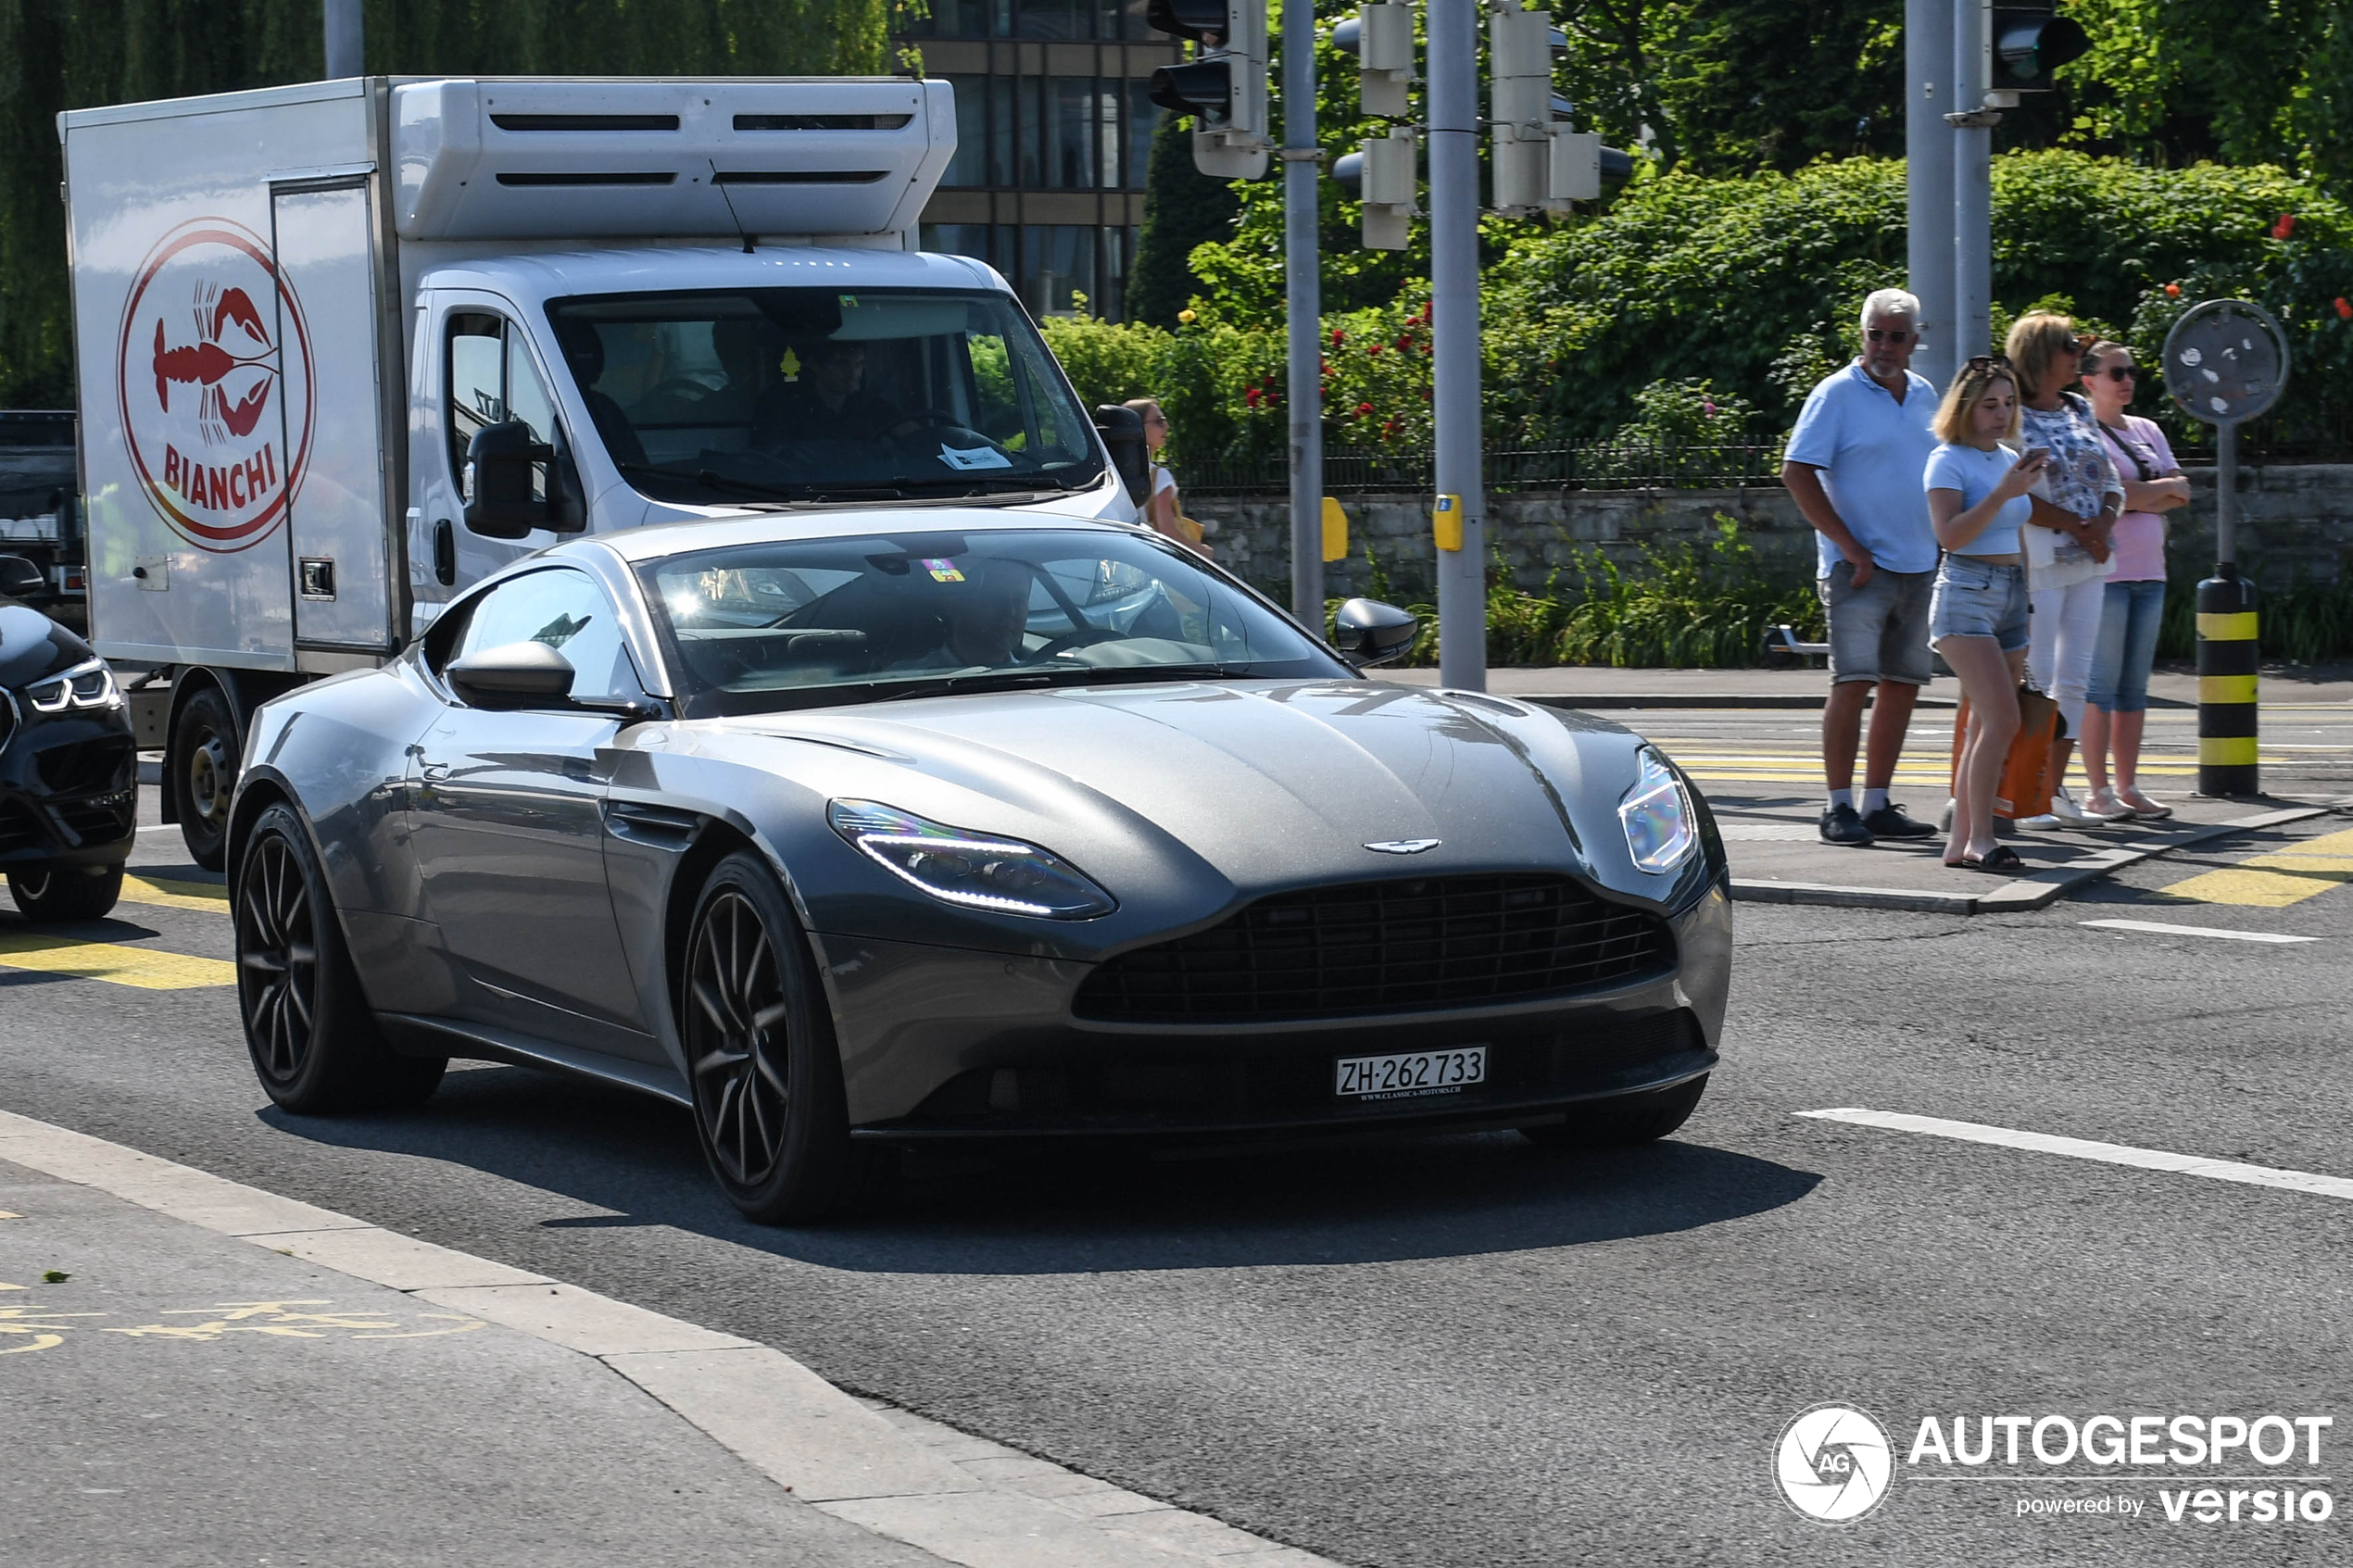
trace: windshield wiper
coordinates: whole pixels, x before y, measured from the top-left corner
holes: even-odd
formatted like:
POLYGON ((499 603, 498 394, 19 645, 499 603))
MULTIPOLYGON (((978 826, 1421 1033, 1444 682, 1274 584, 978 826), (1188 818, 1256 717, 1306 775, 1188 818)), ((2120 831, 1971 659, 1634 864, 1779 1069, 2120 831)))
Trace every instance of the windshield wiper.
POLYGON ((774 499, 788 500, 800 498, 799 494, 805 486, 769 483, 735 478, 708 470, 688 470, 653 465, 621 463, 616 465, 623 474, 642 474, 697 483, 713 488, 731 489, 739 493, 774 499))

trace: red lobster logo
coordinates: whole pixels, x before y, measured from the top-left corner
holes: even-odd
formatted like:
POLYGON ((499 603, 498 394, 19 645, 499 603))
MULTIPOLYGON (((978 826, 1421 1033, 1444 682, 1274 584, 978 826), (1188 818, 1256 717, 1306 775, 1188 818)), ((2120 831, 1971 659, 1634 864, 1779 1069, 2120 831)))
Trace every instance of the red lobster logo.
POLYGON ((259 313, 244 289, 205 285, 198 291, 195 312, 199 341, 187 346, 168 347, 165 326, 159 319, 156 328, 153 366, 159 402, 168 412, 170 383, 200 385, 199 423, 209 441, 227 438, 218 431, 241 438, 250 435, 261 418, 277 369, 272 363, 277 352, 259 313), (236 371, 250 368, 261 372, 244 397, 233 404, 224 382, 236 371), (234 325, 258 351, 236 354, 220 344, 225 327, 234 325))

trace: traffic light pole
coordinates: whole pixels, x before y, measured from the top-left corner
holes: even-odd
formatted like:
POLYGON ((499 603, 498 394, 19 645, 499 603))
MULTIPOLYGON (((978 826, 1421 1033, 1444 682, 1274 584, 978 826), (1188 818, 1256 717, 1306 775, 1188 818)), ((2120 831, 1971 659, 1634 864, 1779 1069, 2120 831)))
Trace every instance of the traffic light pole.
POLYGON ((1292 613, 1302 625, 1320 634, 1325 625, 1321 515, 1323 467, 1318 198, 1319 153, 1316 130, 1314 0, 1282 0, 1283 143, 1286 284, 1288 320, 1288 389, 1292 613))
POLYGON ((1479 14, 1475 0, 1428 0, 1427 45, 1429 216, 1434 351, 1435 480, 1441 505, 1450 496, 1460 520, 1460 548, 1436 550, 1441 685, 1457 689, 1485 690, 1486 658, 1480 396, 1481 366, 1478 254, 1478 201, 1477 45, 1479 14))
POLYGON ((1984 18, 1977 0, 1962 0, 1952 6, 1951 50, 1954 107, 1947 119, 1953 127, 1952 187, 1954 236, 1952 334, 1957 363, 1989 350, 1991 334, 1991 203, 1990 172, 1991 130, 2000 112, 1982 107, 1985 94, 1983 40, 1984 18))
POLYGON ((1951 82, 1954 0, 1906 0, 1906 139, 1907 202, 1907 270, 1910 291, 1921 301, 1923 339, 1915 354, 1914 367, 1942 393, 1960 363, 1954 278, 1956 246, 1953 230, 1954 131, 1943 117, 1956 106, 1951 82))

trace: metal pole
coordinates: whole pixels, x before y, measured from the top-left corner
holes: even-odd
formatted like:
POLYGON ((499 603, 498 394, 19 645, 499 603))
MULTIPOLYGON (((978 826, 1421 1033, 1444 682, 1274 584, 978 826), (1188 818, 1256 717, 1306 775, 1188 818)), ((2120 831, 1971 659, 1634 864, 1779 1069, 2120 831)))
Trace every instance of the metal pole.
POLYGON ((324 78, 329 81, 364 75, 364 23, 362 0, 322 0, 324 32, 324 78))
POLYGON ((2217 423, 2217 561, 2213 576, 2198 584, 2196 596, 2198 703, 2198 795, 2219 797, 2259 795, 2258 679, 2259 671, 2259 621, 2255 583, 2240 576, 2235 564, 2237 420, 2225 420, 2217 423))
POLYGON ((1958 366, 1955 323, 1954 153, 1953 130, 1942 117, 1954 107, 1951 81, 1954 0, 1906 0, 1906 141, 1907 196, 1907 270, 1910 291, 1922 301, 1922 318, 1917 324, 1925 334, 1914 356, 1914 367, 1942 393, 1958 366))
POLYGON ((1288 376, 1292 613, 1303 626, 1320 633, 1325 626, 1321 516, 1323 467, 1318 210, 1319 156, 1315 124, 1315 27, 1313 0, 1283 0, 1282 14, 1286 283, 1288 320, 1288 376))
POLYGON ((1428 169, 1435 374, 1435 487, 1440 495, 1456 497, 1461 547, 1435 551, 1441 632, 1441 684, 1457 689, 1485 690, 1486 651, 1480 411, 1480 329, 1477 246, 1479 190, 1476 66, 1478 11, 1474 0, 1428 0, 1426 24, 1429 145, 1428 169))
POLYGON ((1979 0, 1957 0, 1953 7, 1952 47, 1953 113, 1963 120, 1954 127, 1952 171, 1954 241, 1952 332, 1954 364, 1989 349, 1990 328, 1990 157, 1991 129, 1999 113, 1983 107, 1983 31, 1986 16, 1979 0))

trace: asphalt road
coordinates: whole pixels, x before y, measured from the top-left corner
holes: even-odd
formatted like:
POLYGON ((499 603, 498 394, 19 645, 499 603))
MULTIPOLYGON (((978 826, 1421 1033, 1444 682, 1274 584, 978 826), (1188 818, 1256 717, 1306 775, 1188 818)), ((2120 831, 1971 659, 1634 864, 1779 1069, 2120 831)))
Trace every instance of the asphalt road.
MULTIPOLYGON (((1776 1439, 1797 1412, 1833 1400, 1876 1414, 1904 1453, 1922 1416, 2334 1415, 2318 1475, 2353 1437, 2347 1374, 2353 1202, 1798 1114, 1854 1106, 2353 1178, 2347 1124, 2353 894, 2325 864, 2285 907, 2179 902, 2164 887, 2353 826, 2338 816, 2185 862, 2160 862, 2036 915, 1983 919, 1744 905, 1726 1060, 1699 1112, 1676 1139, 1635 1151, 1561 1155, 1499 1135, 1150 1161, 1079 1157, 925 1159, 887 1213, 835 1231, 777 1232, 741 1224, 706 1180, 684 1114, 621 1093, 505 1066, 457 1071, 427 1107, 400 1115, 308 1122, 270 1110, 246 1065, 229 991, 143 989, 0 967, 0 1105, 779 1347, 843 1386, 1350 1563, 1466 1567, 1524 1563, 2343 1562, 2352 1524, 2165 1523, 2156 1495, 2183 1474, 1990 1466, 1948 1483, 1905 1465, 1877 1512, 1837 1530, 1798 1517, 1773 1484, 1776 1439), (2321 938, 2281 945, 2083 926, 2110 917, 2321 938), (2129 1495, 2144 1515, 2019 1516, 2023 1499, 2129 1495)), ((227 919, 210 909, 127 903, 92 938, 225 959, 227 919)), ((159 876, 179 855, 166 831, 140 857, 159 876)), ((2353 793, 2326 765, 2298 784, 2353 793)))

